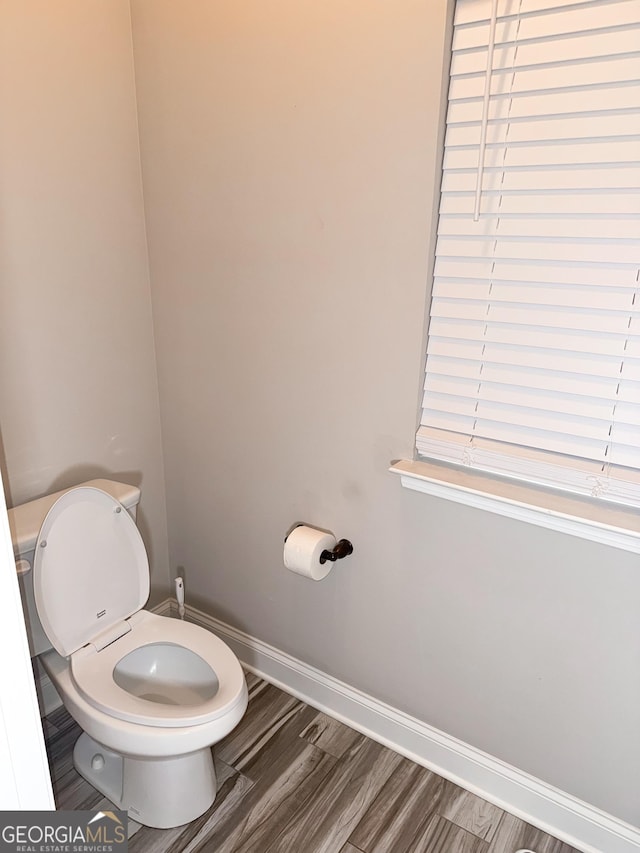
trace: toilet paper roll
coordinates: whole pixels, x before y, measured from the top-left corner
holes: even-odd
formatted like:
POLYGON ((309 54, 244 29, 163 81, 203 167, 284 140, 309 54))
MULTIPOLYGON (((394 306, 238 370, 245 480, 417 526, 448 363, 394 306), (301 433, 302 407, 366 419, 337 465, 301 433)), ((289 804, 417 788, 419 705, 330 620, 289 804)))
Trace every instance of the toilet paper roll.
POLYGON ((326 577, 330 571, 333 563, 329 561, 320 564, 320 556, 324 550, 332 550, 336 544, 336 539, 332 534, 304 525, 300 525, 291 531, 285 542, 284 549, 284 563, 286 568, 303 576, 317 581, 326 577))

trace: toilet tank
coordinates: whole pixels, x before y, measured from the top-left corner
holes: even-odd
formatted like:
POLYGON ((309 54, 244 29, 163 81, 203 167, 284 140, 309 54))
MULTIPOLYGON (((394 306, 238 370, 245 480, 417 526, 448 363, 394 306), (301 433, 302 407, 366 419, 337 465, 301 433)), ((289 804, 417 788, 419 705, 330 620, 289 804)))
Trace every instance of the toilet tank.
MULTIPOLYGON (((51 644, 44 631, 37 613, 34 597, 32 571, 35 546, 41 526, 50 508, 69 488, 15 507, 8 510, 9 524, 11 532, 19 584, 31 656, 34 657, 52 648, 51 644)), ((77 485, 98 488, 108 493, 125 507, 135 521, 137 507, 140 497, 140 489, 134 486, 104 479, 95 479, 77 485)))

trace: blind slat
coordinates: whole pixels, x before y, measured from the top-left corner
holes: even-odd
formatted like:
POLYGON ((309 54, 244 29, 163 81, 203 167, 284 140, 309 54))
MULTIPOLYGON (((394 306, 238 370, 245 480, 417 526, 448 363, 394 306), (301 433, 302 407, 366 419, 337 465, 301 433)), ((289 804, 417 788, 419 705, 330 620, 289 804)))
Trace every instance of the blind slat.
POLYGON ((558 416, 554 418, 553 413, 545 413, 532 410, 524 411, 483 401, 477 413, 471 412, 465 407, 456 408, 456 398, 448 399, 437 398, 434 394, 430 401, 431 407, 424 409, 430 413, 433 425, 442 429, 463 434, 473 433, 473 438, 483 438, 521 445, 526 445, 553 452, 589 455, 592 460, 605 462, 610 440, 609 428, 602 423, 594 421, 593 428, 583 419, 558 416))
MULTIPOLYGON (((579 61, 563 64, 561 77, 556 64, 548 63, 529 68, 519 68, 517 76, 513 72, 513 67, 494 69, 491 81, 491 94, 495 96, 508 91, 514 94, 535 90, 551 90, 561 85, 565 87, 581 87, 638 81, 638 53, 636 44, 636 52, 631 55, 614 55, 599 63, 579 61)), ((460 100, 483 96, 485 74, 479 71, 472 76, 452 77, 449 92, 449 100, 460 100)))
POLYGON ((525 407, 527 423, 532 424, 535 415, 536 423, 547 423, 549 418, 557 422, 557 428, 561 430, 571 429, 577 431, 584 429, 589 435, 594 431, 606 441, 610 433, 610 425, 614 417, 627 424, 634 413, 632 409, 625 409, 621 404, 616 407, 612 399, 552 391, 543 388, 521 385, 510 385, 488 381, 483 374, 482 399, 477 399, 478 381, 463 378, 430 374, 425 386, 424 407, 466 412, 477 417, 487 417, 494 403, 514 410, 515 423, 521 423, 522 413, 517 409, 525 407), (461 408, 449 408, 456 405, 453 401, 461 400, 461 408), (563 416, 557 421, 557 415, 563 416))
MULTIPOLYGON (((600 142, 590 140, 571 144, 551 144, 544 146, 529 146, 488 148, 485 157, 485 166, 486 170, 499 167, 509 168, 550 166, 557 168, 604 163, 608 164, 637 162, 640 166, 640 135, 634 139, 628 139, 600 142)), ((475 169, 477 165, 477 151, 475 145, 457 149, 451 145, 445 154, 443 166, 445 170, 464 169, 475 169)))
POLYGON ((630 341, 626 334, 603 333, 600 329, 596 333, 591 329, 582 330, 561 328, 554 329, 514 324, 488 324, 481 320, 455 319, 433 316, 430 326, 431 333, 435 336, 508 344, 520 344, 524 346, 544 348, 582 353, 595 353, 623 358, 628 353, 632 353, 631 357, 640 358, 640 342, 630 341))
MULTIPOLYGON (((572 38, 579 34, 581 38, 590 37, 595 40, 607 35, 612 31, 618 32, 622 27, 634 27, 638 25, 637 6, 633 1, 608 4, 607 16, 603 17, 602 8, 598 5, 577 5, 572 8, 556 9, 553 14, 539 15, 522 14, 498 18, 496 29, 496 46, 513 42, 517 39, 519 45, 533 40, 543 39, 556 41, 565 38, 572 38)), ((483 48, 487 43, 489 31, 489 24, 486 19, 469 26, 459 26, 454 29, 453 52, 464 51, 476 48, 483 48)))
POLYGON ((638 241, 612 240, 567 240, 523 239, 503 237, 497 240, 483 238, 473 239, 473 236, 451 238, 445 235, 438 237, 437 252, 450 256, 457 256, 480 259, 489 258, 508 260, 524 260, 533 257, 541 261, 558 261, 566 263, 594 263, 608 265, 614 255, 621 262, 632 266, 638 264, 638 241))
MULTIPOLYGON (((553 200, 553 209, 547 207, 549 218, 580 214, 584 216, 603 216, 614 217, 637 216, 640 209, 640 192, 586 192, 579 192, 558 194, 553 200)), ((516 193, 505 195, 485 191, 482 198, 481 215, 492 214, 517 215, 540 214, 539 196, 534 193, 516 193)), ((440 208, 441 214, 468 214, 471 206, 469 200, 473 195, 469 193, 442 194, 440 208)))
POLYGON ((498 281, 486 282, 449 281, 434 283, 433 298, 481 302, 486 305, 490 299, 491 303, 502 302, 517 302, 524 306, 562 307, 568 309, 598 309, 609 312, 616 311, 627 317, 634 309, 634 301, 635 289, 609 288, 596 289, 577 286, 569 287, 524 284, 498 281))
MULTIPOLYGON (((552 14, 557 10, 565 11, 569 7, 574 5, 595 8, 606 8, 608 17, 615 16, 618 7, 624 4, 633 4, 638 0, 609 0, 605 2, 601 0, 541 0, 522 0, 517 8, 511 0, 499 0, 497 10, 497 18, 513 17, 516 11, 523 15, 529 15, 543 12, 547 14, 552 14)), ((480 23, 487 21, 487 7, 486 0, 465 0, 457 4, 454 13, 454 24, 458 27, 480 23)))
MULTIPOLYGON (((516 121, 521 119, 536 120, 548 116, 569 117, 574 114, 597 114, 603 111, 622 110, 632 110, 640 101, 640 86, 635 81, 633 85, 605 86, 580 90, 560 91, 549 91, 538 94, 525 93, 515 96, 507 92, 503 95, 493 97, 489 105, 488 121, 516 121)), ((449 125, 474 122, 480 122, 482 114, 482 98, 475 98, 451 102, 447 120, 449 125)))
POLYGON ((529 263, 512 259, 487 259, 457 256, 443 256, 436 259, 436 277, 487 280, 498 280, 565 284, 625 287, 635 288, 637 284, 637 264, 616 264, 612 261, 606 266, 590 266, 584 263, 563 264, 544 261, 538 258, 529 263))
MULTIPOLYGON (((499 192, 503 194, 533 189, 540 199, 540 213, 550 204, 545 198, 546 191, 606 190, 631 189, 640 192, 640 167, 621 166, 614 168, 601 168, 585 166, 567 169, 532 168, 512 171, 492 168, 490 164, 485 168, 483 188, 487 192, 499 192)), ((472 171, 458 172, 446 171, 443 176, 442 192, 470 192, 475 185, 475 176, 472 171)))
MULTIPOLYGON (((482 214, 477 224, 479 234, 495 238, 506 237, 551 238, 564 237, 568 239, 617 239, 638 240, 640 233, 640 213, 627 219, 609 217, 605 218, 573 219, 557 217, 505 215, 501 214, 499 219, 482 214)), ((452 218, 441 215, 437 232, 444 237, 463 236, 468 230, 467 216, 452 218)))
MULTIPOLYGON (((531 367, 527 365, 501 362, 492 362, 483 357, 482 363, 468 359, 431 355, 429 373, 425 381, 425 388, 437 386, 429 384, 433 376, 440 383, 445 378, 457 377, 477 382, 485 381, 510 386, 519 386, 523 388, 533 388, 560 393, 607 400, 614 399, 617 395, 636 404, 640 403, 640 382, 626 379, 620 382, 619 373, 602 376, 588 376, 554 369, 550 363, 547 367, 531 367)), ((562 368, 568 367, 561 363, 562 368)))
POLYGON ((588 310, 567 308, 563 306, 543 306, 512 303, 474 301, 447 299, 433 299, 432 316, 440 318, 469 319, 483 322, 488 327, 503 325, 521 325, 527 327, 522 331, 523 341, 529 336, 535 336, 542 330, 575 330, 581 332, 607 333, 623 336, 640 334, 640 318, 630 315, 629 311, 623 312, 588 310))
MULTIPOLYGON (((491 146, 505 145, 508 137, 509 145, 528 144, 544 144, 565 141, 587 141, 595 137, 608 137, 614 135, 638 135, 640 131, 640 120, 636 113, 617 114, 614 110, 607 114, 593 116, 558 116, 542 121, 518 121, 510 122, 506 120, 489 122, 487 130, 487 144, 491 146)), ((460 145, 477 144, 479 123, 447 125, 445 145, 460 145)))
MULTIPOLYGON (((556 49, 553 53, 538 41, 517 45, 496 45, 494 57, 494 69, 529 68, 539 65, 548 65, 550 61, 556 62, 560 68, 562 64, 591 61, 595 59, 607 59, 637 52, 640 22, 636 26, 621 30, 604 31, 596 36, 592 33, 562 40, 562 52, 558 49, 560 45, 556 43, 556 49)), ((486 51, 481 47, 475 50, 453 51, 451 73, 456 76, 483 72, 483 60, 486 56, 486 51)))
POLYGON ((428 344, 428 354, 433 357, 440 357, 452 361, 460 362, 473 360, 480 372, 485 367, 508 365, 512 369, 529 368, 550 373, 565 373, 574 377, 574 381, 578 381, 581 377, 640 381, 640 359, 630 358, 622 340, 619 355, 604 353, 584 353, 572 348, 560 350, 515 343, 497 343, 493 341, 462 339, 451 337, 439 337, 431 335, 428 344))

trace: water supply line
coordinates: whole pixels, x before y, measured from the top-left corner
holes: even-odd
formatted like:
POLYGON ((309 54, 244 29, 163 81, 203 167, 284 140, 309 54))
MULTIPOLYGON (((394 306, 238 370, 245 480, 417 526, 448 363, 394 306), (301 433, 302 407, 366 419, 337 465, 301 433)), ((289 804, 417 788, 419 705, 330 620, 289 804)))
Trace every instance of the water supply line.
POLYGON ((178 612, 180 619, 184 620, 185 610, 185 604, 184 581, 182 577, 178 576, 175 579, 176 597, 178 605, 178 612))

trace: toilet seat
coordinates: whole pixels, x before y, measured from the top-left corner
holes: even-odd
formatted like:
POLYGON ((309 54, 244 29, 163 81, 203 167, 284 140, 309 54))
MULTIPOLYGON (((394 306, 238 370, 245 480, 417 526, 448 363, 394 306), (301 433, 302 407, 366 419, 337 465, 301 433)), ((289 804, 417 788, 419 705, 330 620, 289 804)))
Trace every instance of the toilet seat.
POLYGON ((234 709, 239 702, 246 701, 244 675, 236 657, 226 644, 210 632, 190 623, 156 615, 146 611, 140 611, 127 620, 131 630, 99 652, 91 643, 70 656, 70 676, 77 690, 90 705, 112 717, 130 722, 157 727, 180 727, 207 723, 225 715, 234 709), (211 667, 218 681, 218 689, 214 696, 196 704, 186 705, 164 704, 138 697, 119 686, 114 679, 114 671, 119 662, 131 652, 153 643, 176 645, 198 656, 211 667))
POLYGON ((117 500, 102 490, 92 487, 78 487, 63 494, 50 509, 44 520, 36 543, 33 570, 33 583, 36 606, 45 633, 58 653, 65 658, 101 634, 108 637, 113 628, 141 609, 149 596, 149 566, 143 541, 133 519, 117 500))

